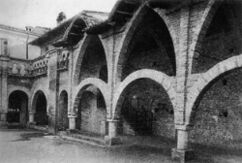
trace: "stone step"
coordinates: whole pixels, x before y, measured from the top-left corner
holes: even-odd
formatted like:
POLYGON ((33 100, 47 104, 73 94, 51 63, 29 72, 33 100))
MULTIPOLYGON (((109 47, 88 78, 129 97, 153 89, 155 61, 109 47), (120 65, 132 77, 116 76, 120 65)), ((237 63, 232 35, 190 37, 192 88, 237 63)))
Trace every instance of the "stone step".
POLYGON ((23 125, 19 123, 12 123, 4 122, 0 122, 0 128, 3 129, 25 129, 26 127, 26 125, 23 125))
POLYGON ((29 128, 38 130, 46 132, 47 130, 48 132, 48 127, 46 126, 39 126, 30 124, 29 127, 29 128))
POLYGON ((107 146, 106 145, 104 138, 100 136, 101 137, 97 137, 83 134, 79 133, 73 133, 66 131, 68 132, 60 132, 58 133, 60 137, 62 137, 64 139, 72 141, 75 141, 87 144, 103 147, 107 146))
POLYGON ((8 123, 7 126, 8 129, 23 129, 27 127, 23 125, 18 123, 8 123))

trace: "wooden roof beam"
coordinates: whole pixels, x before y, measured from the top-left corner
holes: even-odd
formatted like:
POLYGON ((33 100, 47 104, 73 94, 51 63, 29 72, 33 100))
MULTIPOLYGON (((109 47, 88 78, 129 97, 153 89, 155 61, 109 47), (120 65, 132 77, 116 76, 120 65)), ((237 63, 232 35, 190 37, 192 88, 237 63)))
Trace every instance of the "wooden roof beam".
POLYGON ((83 34, 81 33, 79 34, 71 32, 70 31, 69 35, 77 36, 81 36, 83 34))
POLYGON ((125 11, 117 10, 116 12, 119 14, 128 15, 129 16, 133 16, 133 13, 130 13, 125 11))

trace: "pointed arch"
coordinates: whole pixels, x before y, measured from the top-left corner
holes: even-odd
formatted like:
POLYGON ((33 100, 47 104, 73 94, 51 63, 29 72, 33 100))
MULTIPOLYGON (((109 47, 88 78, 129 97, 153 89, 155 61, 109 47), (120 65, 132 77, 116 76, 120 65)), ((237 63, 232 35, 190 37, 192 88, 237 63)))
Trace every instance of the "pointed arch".
POLYGON ((21 90, 20 90, 17 89, 10 92, 8 98, 8 106, 7 121, 10 123, 18 123, 24 126, 27 124, 28 118, 28 105, 29 97, 27 93, 21 90))
POLYGON ((102 94, 103 94, 106 105, 107 107, 109 103, 108 100, 109 102, 108 96, 109 98, 109 92, 110 92, 106 83, 103 81, 99 79, 95 78, 88 78, 84 80, 77 86, 75 90, 77 90, 72 94, 74 94, 73 105, 75 111, 76 106, 77 108, 79 104, 78 99, 79 101, 78 97, 81 96, 83 90, 85 90, 88 86, 92 85, 99 89, 102 94))
POLYGON ((241 49, 239 46, 241 40, 238 36, 241 32, 239 28, 241 23, 238 18, 242 16, 238 13, 242 10, 242 5, 240 1, 216 0, 212 0, 208 2, 208 3, 201 20, 202 24, 195 31, 195 37, 191 46, 191 51, 193 52, 192 56, 191 69, 191 73, 202 73, 206 71, 217 63, 235 55, 241 53, 241 49), (224 36, 227 39, 223 39, 224 36))
POLYGON ((96 134, 101 135, 105 135, 107 132, 106 128, 106 124, 107 112, 109 112, 109 108, 108 105, 109 105, 107 94, 108 93, 107 88, 107 84, 101 80, 100 79, 92 78, 88 78, 81 82, 77 89, 76 88, 74 103, 74 110, 77 115, 76 124, 77 129, 87 132, 95 133, 96 134))
POLYGON ((153 70, 146 69, 144 70, 140 70, 132 73, 122 81, 115 92, 114 96, 113 113, 113 119, 120 119, 119 128, 120 134, 135 135, 147 135, 151 136, 156 135, 172 138, 175 138, 174 119, 174 115, 175 93, 172 84, 174 80, 163 73, 153 70))
POLYGON ((45 93, 41 90, 36 90, 33 95, 32 99, 31 108, 32 106, 32 111, 35 115, 34 116, 34 121, 35 121, 37 125, 48 125, 48 121, 47 106, 47 102, 48 102, 46 97, 47 97, 45 93))
POLYGON ((8 89, 8 97, 12 92, 17 91, 21 91, 25 93, 28 97, 30 100, 30 90, 24 87, 18 86, 12 86, 14 87, 10 86, 8 89))
POLYGON ((207 89, 208 88, 209 88, 211 84, 223 75, 228 73, 235 69, 242 67, 242 55, 238 55, 225 60, 217 64, 210 69, 205 73, 201 74, 198 80, 194 85, 190 91, 189 95, 190 102, 189 100, 188 108, 186 112, 186 123, 188 124, 192 123, 193 119, 194 115, 195 117, 196 111, 194 110, 196 104, 199 103, 200 98, 207 89))
POLYGON ((169 98, 174 108, 175 104, 175 91, 172 84, 174 80, 172 79, 174 78, 170 77, 163 73, 158 71, 148 69, 144 69, 131 73, 127 78, 126 76, 125 80, 121 83, 120 84, 115 92, 117 92, 114 94, 113 107, 114 108, 113 115, 114 119, 118 117, 116 116, 119 116, 120 111, 118 106, 119 104, 118 100, 119 101, 121 97, 121 95, 125 89, 126 88, 133 82, 139 79, 149 79, 157 83, 162 86, 168 95, 169 98))
MULTIPOLYGON (((107 67, 106 69, 108 70, 108 59, 105 47, 103 43, 99 37, 95 35, 85 35, 84 39, 78 50, 76 52, 78 56, 74 66, 74 84, 77 85, 83 80, 86 78, 93 77, 100 78, 100 72, 102 67, 105 66, 107 67)), ((107 78, 108 78, 108 72, 107 70, 106 73, 107 78)), ((106 83, 108 79, 107 79, 106 78, 102 80, 107 80, 105 81, 106 83)))
POLYGON ((145 4, 143 4, 137 11, 134 15, 125 31, 119 48, 120 48, 119 54, 117 55, 115 60, 114 69, 115 79, 119 81, 123 80, 122 79, 122 74, 124 67, 125 63, 127 60, 129 53, 130 48, 129 47, 133 41, 132 41, 137 32, 138 29, 142 27, 142 23, 147 20, 145 17, 146 15, 150 15, 151 18, 157 20, 152 22, 159 22, 160 31, 154 30, 151 32, 156 43, 157 41, 158 35, 156 38, 154 34, 155 33, 159 35, 162 30, 163 38, 167 39, 166 40, 166 44, 160 40, 158 43, 159 46, 160 44, 164 46, 164 48, 168 54, 169 60, 171 62, 172 68, 172 75, 175 75, 176 71, 175 54, 173 43, 169 30, 162 18, 154 11, 145 4))

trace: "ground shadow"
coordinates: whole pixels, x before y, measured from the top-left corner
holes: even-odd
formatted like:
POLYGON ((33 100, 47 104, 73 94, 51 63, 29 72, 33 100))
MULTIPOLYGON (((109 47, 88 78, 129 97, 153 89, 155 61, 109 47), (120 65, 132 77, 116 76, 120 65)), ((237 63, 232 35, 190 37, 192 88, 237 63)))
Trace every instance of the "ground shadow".
POLYGON ((45 136, 50 135, 52 134, 49 134, 41 132, 36 132, 32 133, 25 133, 21 134, 19 139, 13 140, 13 142, 20 141, 28 141, 32 139, 30 138, 39 138, 45 136))

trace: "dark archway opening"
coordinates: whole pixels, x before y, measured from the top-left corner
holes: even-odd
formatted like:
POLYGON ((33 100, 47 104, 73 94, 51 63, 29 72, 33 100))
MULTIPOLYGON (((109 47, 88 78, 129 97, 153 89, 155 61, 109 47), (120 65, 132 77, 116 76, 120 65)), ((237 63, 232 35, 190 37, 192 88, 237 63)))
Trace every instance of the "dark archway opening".
POLYGON ((9 123, 18 123, 22 125, 26 125, 26 124, 28 120, 28 98, 27 94, 21 91, 15 91, 11 93, 8 100, 9 100, 8 106, 7 121, 9 123))
POLYGON ((77 124, 77 129, 78 129, 82 132, 92 134, 99 135, 103 136, 107 134, 106 115, 106 106, 104 98, 100 91, 95 87, 93 86, 89 86, 88 88, 83 91, 79 100, 78 111, 77 124))
POLYGON ((62 91, 59 97, 58 104, 59 105, 57 114, 58 116, 58 130, 64 130, 68 129, 68 95, 66 91, 62 91))
POLYGON ((38 125, 43 126, 47 126, 48 124, 47 106, 47 101, 45 96, 43 92, 39 91, 35 94, 34 101, 34 105, 35 111, 34 120, 37 126, 38 125))
POLYGON ((205 146, 214 147, 212 146, 220 147, 227 150, 236 149, 236 150, 241 149, 242 131, 242 108, 241 110, 242 102, 242 74, 242 69, 237 69, 228 72, 221 75, 215 79, 203 90, 199 96, 193 109, 194 111, 191 121, 193 125, 193 129, 190 134, 190 140, 191 142, 205 146))
POLYGON ((140 79, 131 83, 124 91, 121 96, 121 110, 121 114, 122 124, 120 124, 120 129, 121 134, 125 135, 154 136, 159 136, 173 139, 175 136, 174 122, 173 113, 173 108, 168 96, 165 90, 157 83, 152 80, 148 79, 140 79))
POLYGON ((81 81, 85 79, 85 78, 94 77, 99 78, 107 82, 107 76, 108 76, 107 72, 107 68, 106 57, 104 49, 102 44, 100 40, 97 36, 89 36, 91 37, 86 48, 86 50, 84 54, 80 71, 79 81, 81 81))

